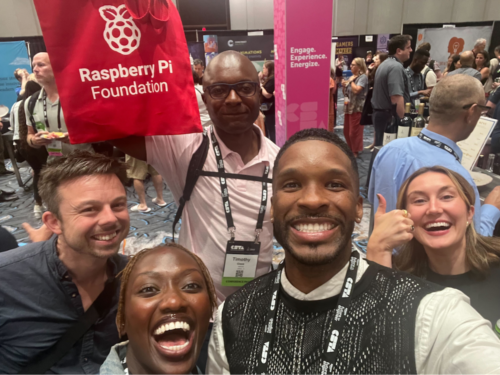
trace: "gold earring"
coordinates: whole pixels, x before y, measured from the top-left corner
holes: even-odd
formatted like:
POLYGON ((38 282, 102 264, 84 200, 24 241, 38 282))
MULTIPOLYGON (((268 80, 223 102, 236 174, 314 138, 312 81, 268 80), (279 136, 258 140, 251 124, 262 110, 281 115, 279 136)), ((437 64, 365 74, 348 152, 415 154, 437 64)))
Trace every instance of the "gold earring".
POLYGON ((467 226, 469 226, 469 222, 467 220, 466 225, 467 226))

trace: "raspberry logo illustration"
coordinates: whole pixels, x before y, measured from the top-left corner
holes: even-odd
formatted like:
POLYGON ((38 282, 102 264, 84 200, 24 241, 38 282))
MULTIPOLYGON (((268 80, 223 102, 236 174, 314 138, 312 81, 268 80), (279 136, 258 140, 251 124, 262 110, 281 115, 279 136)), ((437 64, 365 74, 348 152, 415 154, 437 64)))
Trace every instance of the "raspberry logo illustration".
POLYGON ((129 55, 138 48, 140 44, 141 34, 140 30, 135 24, 132 17, 124 4, 118 7, 110 6, 104 6, 99 9, 99 11, 102 17, 106 22, 106 27, 104 31, 104 37, 110 48, 115 51, 123 55, 129 55))

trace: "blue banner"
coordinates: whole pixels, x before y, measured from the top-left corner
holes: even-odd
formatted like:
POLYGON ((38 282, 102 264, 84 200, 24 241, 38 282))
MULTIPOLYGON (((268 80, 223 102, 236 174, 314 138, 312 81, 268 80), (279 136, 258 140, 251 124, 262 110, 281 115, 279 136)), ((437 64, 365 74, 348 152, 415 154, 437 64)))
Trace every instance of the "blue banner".
POLYGON ((14 71, 18 68, 27 69, 29 73, 32 71, 30 62, 27 51, 26 46, 24 41, 17 41, 15 42, 4 42, 0 43, 0 105, 4 105, 10 108, 16 102, 17 98, 16 88, 20 86, 20 84, 14 76, 14 71))

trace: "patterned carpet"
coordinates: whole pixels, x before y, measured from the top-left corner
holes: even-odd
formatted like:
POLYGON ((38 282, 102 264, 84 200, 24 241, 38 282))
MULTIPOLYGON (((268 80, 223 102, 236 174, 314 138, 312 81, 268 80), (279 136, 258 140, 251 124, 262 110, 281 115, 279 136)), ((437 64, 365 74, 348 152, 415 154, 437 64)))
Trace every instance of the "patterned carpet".
MULTIPOLYGON (((130 212, 131 224, 129 236, 125 242, 122 251, 127 254, 132 254, 143 248, 152 246, 169 241, 172 237, 172 224, 177 208, 168 186, 164 185, 164 199, 169 204, 165 207, 158 207, 152 201, 156 194, 151 181, 147 179, 145 183, 148 205, 153 211, 146 213, 130 212)), ((18 186, 15 176, 0 176, 0 189, 15 190, 20 199, 12 202, 0 203, 0 224, 15 236, 21 246, 25 244, 30 240, 21 225, 25 221, 36 227, 41 226, 41 221, 33 218, 33 207, 34 203, 32 190, 26 191, 18 186)), ((361 223, 356 225, 353 235, 353 245, 363 251, 366 247, 366 240, 368 236, 369 218, 371 206, 365 199, 364 210, 364 217, 361 223)), ((362 196, 366 198, 366 190, 365 186, 371 153, 364 150, 357 159, 359 168, 361 192, 362 196)), ((343 138, 343 100, 340 96, 337 124, 335 132, 343 138)), ((128 204, 129 208, 139 203, 133 187, 127 187, 128 204)), ((364 133, 364 146, 370 145, 373 139, 373 127, 367 126, 364 133)), ((275 261, 279 261, 283 257, 280 245, 275 242, 275 261)), ((21 167, 21 173, 24 181, 29 178, 30 171, 28 167, 21 167)), ((10 160, 6 160, 7 169, 11 169, 10 160)))

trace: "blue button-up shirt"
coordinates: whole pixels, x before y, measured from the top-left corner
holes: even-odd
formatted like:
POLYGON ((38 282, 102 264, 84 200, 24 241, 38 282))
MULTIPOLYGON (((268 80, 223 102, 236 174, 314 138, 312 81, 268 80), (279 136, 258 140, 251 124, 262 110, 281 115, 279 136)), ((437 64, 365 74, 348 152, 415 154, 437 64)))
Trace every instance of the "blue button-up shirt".
MULTIPOLYGON (((482 206, 477 188, 470 174, 453 155, 416 137, 395 140, 381 149, 375 158, 371 173, 368 197, 375 210, 378 206, 378 199, 376 194, 380 194, 387 200, 387 212, 396 209, 398 192, 404 181, 420 168, 439 165, 459 173, 468 181, 475 191, 475 205, 474 224, 477 232, 485 236, 491 236, 495 226, 500 217, 500 210, 494 206, 486 204, 482 206)), ((447 145, 454 150, 461 160, 462 152, 456 143, 445 137, 423 128, 422 133, 433 139, 447 145)))
MULTIPOLYGON (((61 337, 84 313, 81 297, 67 269, 58 256, 56 248, 57 235, 48 241, 35 243, 0 254, 0 373, 16 374, 34 358, 54 345, 61 337)), ((118 288, 110 304, 112 307, 98 320, 60 361, 50 369, 49 373, 62 373, 97 374, 101 365, 106 358, 112 346, 119 342, 118 332, 115 324, 119 294, 118 288)), ((124 256, 116 255, 108 260, 110 274, 115 275, 125 267, 127 260, 124 256)))

